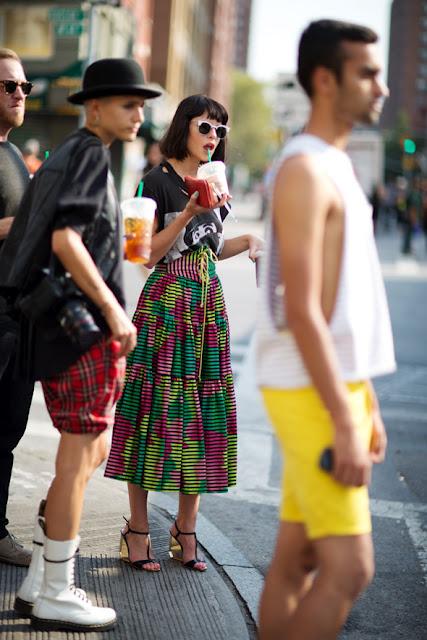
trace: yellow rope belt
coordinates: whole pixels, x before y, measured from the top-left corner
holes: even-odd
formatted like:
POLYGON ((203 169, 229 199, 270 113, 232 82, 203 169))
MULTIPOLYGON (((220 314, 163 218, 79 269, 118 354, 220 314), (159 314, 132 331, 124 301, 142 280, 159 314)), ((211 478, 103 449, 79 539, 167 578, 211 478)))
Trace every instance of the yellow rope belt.
POLYGON ((210 281, 209 266, 209 261, 216 262, 218 261, 217 256, 213 253, 211 249, 206 247, 207 248, 202 248, 198 254, 198 263, 197 267, 202 286, 200 307, 204 308, 200 351, 199 366, 198 379, 201 380, 203 353, 204 347, 205 331, 207 312, 207 300, 210 281))

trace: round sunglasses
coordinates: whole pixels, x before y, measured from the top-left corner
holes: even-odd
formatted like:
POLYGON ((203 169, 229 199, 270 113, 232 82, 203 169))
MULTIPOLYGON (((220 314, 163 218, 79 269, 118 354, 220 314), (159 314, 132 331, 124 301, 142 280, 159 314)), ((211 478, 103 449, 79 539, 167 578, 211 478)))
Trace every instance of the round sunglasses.
POLYGON ((229 131, 230 131, 230 127, 223 125, 213 125, 207 121, 199 120, 198 119, 197 124, 199 132, 203 135, 206 135, 210 133, 211 129, 214 129, 218 138, 220 139, 224 139, 229 131))
POLYGON ((0 84, 2 84, 4 88, 6 94, 14 94, 17 89, 19 85, 25 95, 29 95, 34 85, 30 81, 19 82, 12 80, 0 80, 0 84))

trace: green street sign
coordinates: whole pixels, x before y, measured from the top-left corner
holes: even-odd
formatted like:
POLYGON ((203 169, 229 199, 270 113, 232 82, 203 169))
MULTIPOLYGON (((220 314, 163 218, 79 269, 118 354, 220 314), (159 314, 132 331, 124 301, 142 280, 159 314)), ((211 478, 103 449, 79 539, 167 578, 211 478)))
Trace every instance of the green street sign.
POLYGON ((85 15, 83 10, 78 8, 65 8, 55 7, 50 9, 48 15, 50 20, 57 23, 66 22, 64 23, 75 22, 79 22, 84 19, 85 15))
POLYGON ((59 38, 62 37, 76 37, 80 36, 83 32, 84 28, 83 24, 78 22, 72 22, 66 23, 65 21, 60 23, 56 23, 54 26, 55 35, 59 38))

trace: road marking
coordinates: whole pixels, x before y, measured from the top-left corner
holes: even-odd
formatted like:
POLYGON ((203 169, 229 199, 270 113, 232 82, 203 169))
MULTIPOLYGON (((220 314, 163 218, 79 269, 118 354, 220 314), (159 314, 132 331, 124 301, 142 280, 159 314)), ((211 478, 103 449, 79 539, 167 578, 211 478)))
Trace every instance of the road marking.
MULTIPOLYGON (((425 519, 424 514, 427 514, 427 505, 420 503, 405 503, 397 501, 384 500, 380 499, 370 499, 371 514, 375 517, 387 518, 404 522, 406 526, 419 561, 424 583, 427 587, 427 532, 425 528, 425 519)), ((256 485, 248 489, 240 487, 231 489, 227 494, 224 494, 224 499, 228 499, 238 501, 245 501, 257 504, 279 508, 281 496, 281 490, 276 488, 256 485)), ((250 465, 250 460, 246 462, 250 465)))
POLYGON ((424 263, 421 264, 414 259, 410 260, 399 259, 394 262, 383 262, 381 266, 383 277, 386 279, 410 279, 423 280, 427 279, 427 265, 424 263))

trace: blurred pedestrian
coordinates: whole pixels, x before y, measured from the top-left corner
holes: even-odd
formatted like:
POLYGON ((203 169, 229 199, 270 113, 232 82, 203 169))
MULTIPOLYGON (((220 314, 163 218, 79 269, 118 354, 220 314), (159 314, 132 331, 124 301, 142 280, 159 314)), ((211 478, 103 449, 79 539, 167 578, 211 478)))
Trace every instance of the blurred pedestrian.
POLYGON ((145 155, 146 163, 143 169, 143 177, 152 169, 157 166, 162 162, 163 158, 158 141, 154 141, 149 144, 145 155))
POLYGON ((382 186, 379 182, 373 186, 370 198, 370 202, 372 206, 372 218, 373 224, 374 234, 376 234, 378 229, 378 222, 382 208, 382 206, 384 199, 384 191, 382 186))
POLYGON ((274 183, 262 309, 258 335, 258 378, 269 414, 285 456, 279 535, 261 599, 260 634, 261 640, 336 638, 355 600, 372 579, 374 567, 367 485, 370 481, 372 463, 383 461, 387 437, 370 377, 392 371, 395 366, 390 322, 382 277, 372 231, 371 209, 344 150, 354 122, 372 124, 377 122, 387 88, 382 84, 376 47, 377 35, 366 27, 329 20, 312 22, 303 33, 299 44, 298 79, 311 100, 311 113, 304 133, 291 139, 284 148, 274 183))
POLYGON ((394 197, 394 205, 396 214, 396 218, 398 226, 403 229, 406 218, 407 213, 407 204, 408 182, 406 178, 402 176, 398 176, 396 179, 394 197))
MULTIPOLYGON (((23 436, 26 426, 33 393, 33 383, 24 380, 15 374, 15 342, 16 330, 14 321, 6 315, 7 301, 1 297, 0 302, 0 398, 1 407, 0 428, 0 561, 21 566, 29 566, 31 555, 7 529, 8 521, 6 516, 10 481, 13 463, 13 451, 23 436)), ((7 140, 11 129, 22 126, 24 118, 26 96, 30 93, 32 86, 26 79, 21 61, 14 51, 2 48, 0 52, 0 247, 8 235, 14 218, 29 180, 29 176, 21 154, 17 147, 7 140)))
POLYGON ((427 178, 422 179, 422 227, 425 238, 425 248, 427 253, 427 178))
POLYGON ((31 177, 38 170, 42 163, 42 161, 39 156, 40 152, 40 145, 37 139, 31 138, 25 142, 22 150, 24 161, 31 177))
POLYGON ((249 234, 224 241, 223 222, 229 212, 228 195, 223 194, 216 207, 210 210, 197 204, 197 192, 190 197, 183 177, 196 177, 199 165, 209 159, 224 161, 228 114, 222 105, 206 96, 194 95, 181 101, 160 147, 166 160, 145 176, 144 195, 154 199, 157 205, 150 266, 155 266, 142 291, 134 317, 138 332, 137 347, 128 359, 125 389, 117 407, 110 454, 106 469, 107 477, 127 481, 131 515, 121 534, 121 557, 137 569, 159 571, 160 565, 151 555, 147 506, 149 490, 179 492, 178 515, 170 530, 170 550, 172 557, 181 561, 190 569, 204 571, 207 564, 198 557, 195 528, 201 493, 225 492, 236 483, 237 430, 235 401, 230 356, 228 320, 220 281, 216 274, 216 262, 247 251, 253 260, 262 241, 249 234))
POLYGON ((405 255, 410 255, 412 252, 412 244, 414 235, 419 228, 422 222, 423 212, 423 199, 421 187, 421 178, 416 176, 409 185, 407 190, 405 204, 405 210, 402 219, 402 243, 401 252, 405 255))
POLYGON ((85 125, 66 139, 36 173, 25 195, 13 229, 4 248, 6 256, 16 251, 18 260, 8 274, 7 283, 20 289, 22 312, 20 350, 20 364, 27 376, 41 380, 46 404, 54 425, 60 433, 54 478, 47 494, 46 504, 41 504, 35 527, 33 556, 28 574, 17 594, 15 609, 19 614, 31 616, 32 624, 40 630, 96 631, 113 627, 117 616, 113 609, 93 605, 85 593, 74 585, 74 557, 80 541, 78 534, 85 490, 89 478, 106 457, 107 445, 105 431, 112 419, 111 410, 120 393, 125 356, 135 347, 136 331, 123 309, 122 262, 122 231, 119 206, 110 169, 109 147, 114 140, 133 141, 143 120, 143 100, 160 95, 145 86, 142 70, 135 61, 128 59, 105 59, 92 63, 85 72, 82 90, 68 98, 71 103, 85 106, 85 125))

